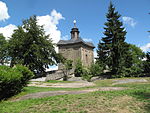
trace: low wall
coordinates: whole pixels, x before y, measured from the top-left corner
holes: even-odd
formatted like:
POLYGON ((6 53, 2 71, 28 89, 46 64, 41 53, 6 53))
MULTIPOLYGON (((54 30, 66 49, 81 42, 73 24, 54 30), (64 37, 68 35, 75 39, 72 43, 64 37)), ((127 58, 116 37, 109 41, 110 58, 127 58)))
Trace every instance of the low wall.
MULTIPOLYGON (((62 78, 63 78, 64 74, 62 70, 57 70, 55 73, 47 74, 46 79, 46 81, 51 80, 58 80, 62 78)), ((72 74, 72 70, 70 71, 69 71, 69 75, 67 76, 72 76, 70 74, 72 74)))

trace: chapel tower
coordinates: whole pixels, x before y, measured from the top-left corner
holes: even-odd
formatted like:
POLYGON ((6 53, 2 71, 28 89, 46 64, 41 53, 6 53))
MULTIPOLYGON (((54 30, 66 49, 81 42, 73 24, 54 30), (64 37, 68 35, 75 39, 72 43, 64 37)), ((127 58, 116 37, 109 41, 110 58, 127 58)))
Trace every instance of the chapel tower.
MULTIPOLYGON (((60 40, 57 44, 59 52, 60 53, 67 59, 72 60, 73 62, 73 70, 75 67, 75 65, 78 59, 81 59, 82 64, 87 67, 91 65, 94 61, 94 57, 93 50, 95 48, 93 44, 94 43, 88 42, 83 41, 81 37, 80 38, 79 33, 80 33, 77 27, 76 26, 76 22, 74 19, 74 27, 72 28, 70 34, 71 32, 71 39, 69 40, 60 40)), ((59 64, 58 69, 63 69, 63 64, 59 64)))

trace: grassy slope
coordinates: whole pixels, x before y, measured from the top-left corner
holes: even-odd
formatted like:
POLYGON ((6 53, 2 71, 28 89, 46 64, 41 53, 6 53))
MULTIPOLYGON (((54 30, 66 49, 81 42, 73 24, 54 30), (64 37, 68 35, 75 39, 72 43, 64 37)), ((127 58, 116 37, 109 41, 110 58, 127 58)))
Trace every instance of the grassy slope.
MULTIPOLYGON (((11 102, 10 100, 4 101, 0 103, 0 113, 6 113, 4 112, 13 113, 28 113, 32 112, 41 113, 59 113, 76 112, 85 113, 89 112, 98 113, 107 113, 105 112, 112 113, 149 113, 150 110, 150 78, 147 78, 149 81, 148 83, 133 83, 114 85, 114 87, 127 87, 131 89, 120 91, 99 91, 91 93, 75 95, 64 95, 49 97, 37 99, 33 99, 15 102, 11 102)), ((62 90, 62 88, 42 88, 32 87, 28 87, 24 89, 27 89, 22 93, 29 93, 42 91, 57 90, 62 90)), ((102 86, 112 86, 113 80, 109 79, 110 80, 95 81, 97 87, 102 86)), ((73 88, 68 88, 70 89, 67 88, 67 90, 73 90, 73 88)), ((66 88, 63 88, 63 90, 66 89, 66 88)), ((75 90, 78 90, 77 87, 75 90)), ((81 89, 83 88, 78 88, 81 89)))

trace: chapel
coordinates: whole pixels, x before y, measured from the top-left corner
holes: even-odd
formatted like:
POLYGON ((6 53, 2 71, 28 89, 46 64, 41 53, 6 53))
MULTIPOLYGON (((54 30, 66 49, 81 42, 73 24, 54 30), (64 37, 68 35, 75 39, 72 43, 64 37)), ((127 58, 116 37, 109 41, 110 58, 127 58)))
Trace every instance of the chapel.
MULTIPOLYGON (((72 28, 70 34, 71 32, 71 38, 68 40, 60 40, 57 44, 58 48, 58 52, 62 54, 62 56, 69 60, 72 60, 73 62, 73 70, 75 67, 76 63, 78 59, 80 59, 83 65, 83 66, 87 67, 91 65, 94 61, 94 57, 93 50, 95 47, 92 42, 86 42, 81 38, 79 34, 80 32, 78 28, 76 26, 76 22, 74 19, 74 27, 72 28)), ((58 69, 63 69, 63 64, 60 63, 58 66, 58 69)))

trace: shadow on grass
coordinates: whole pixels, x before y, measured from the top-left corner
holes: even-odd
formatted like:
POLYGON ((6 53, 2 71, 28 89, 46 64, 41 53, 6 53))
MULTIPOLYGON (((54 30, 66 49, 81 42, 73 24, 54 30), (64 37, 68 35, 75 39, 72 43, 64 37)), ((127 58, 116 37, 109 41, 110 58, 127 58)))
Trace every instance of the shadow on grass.
POLYGON ((142 91, 137 91, 133 93, 133 96, 139 100, 145 102, 147 103, 144 105, 144 109, 149 113, 150 111, 150 91, 148 92, 144 90, 142 91))

